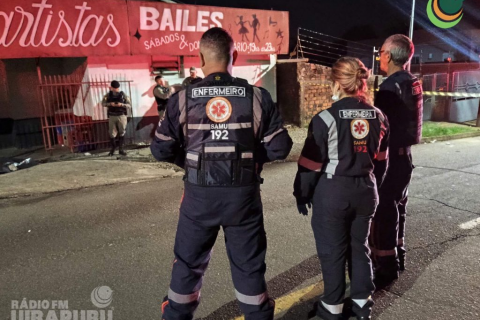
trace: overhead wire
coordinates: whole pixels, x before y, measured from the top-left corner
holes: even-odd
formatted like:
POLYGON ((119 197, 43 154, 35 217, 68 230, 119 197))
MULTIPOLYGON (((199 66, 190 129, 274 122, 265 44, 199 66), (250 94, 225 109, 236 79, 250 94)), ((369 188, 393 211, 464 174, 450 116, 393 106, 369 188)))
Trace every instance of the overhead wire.
MULTIPOLYGON (((368 54, 365 52, 359 52, 351 49, 347 47, 343 48, 337 48, 327 45, 322 44, 317 42, 307 41, 309 40, 300 39, 301 42, 303 42, 319 46, 323 47, 327 47, 327 48, 339 51, 343 51, 343 52, 347 51, 348 52, 352 52, 356 54, 363 55, 368 54)), ((370 54, 371 54, 371 52, 367 53, 370 54)), ((336 54, 338 53, 333 53, 336 54)))
POLYGON ((306 37, 311 39, 316 40, 333 45, 338 47, 342 47, 347 48, 351 51, 363 52, 367 53, 371 53, 373 49, 373 47, 371 47, 371 50, 362 49, 360 48, 350 47, 346 45, 332 42, 325 40, 309 36, 305 35, 299 33, 299 37, 306 37))
POLYGON ((348 42, 353 43, 356 45, 358 45, 371 48, 373 46, 367 45, 362 43, 349 40, 332 36, 315 31, 303 28, 299 28, 299 30, 304 30, 312 33, 321 35, 327 37, 348 42))

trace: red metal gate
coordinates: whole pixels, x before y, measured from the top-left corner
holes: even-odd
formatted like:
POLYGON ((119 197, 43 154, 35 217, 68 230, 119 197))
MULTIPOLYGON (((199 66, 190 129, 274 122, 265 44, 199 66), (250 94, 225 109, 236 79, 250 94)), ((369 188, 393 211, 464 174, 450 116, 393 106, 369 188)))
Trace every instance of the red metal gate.
MULTIPOLYGON (((81 74, 74 74, 69 76, 45 76, 38 88, 43 108, 42 113, 42 130, 45 149, 51 151, 60 148, 69 148, 71 152, 83 152, 97 149, 106 148, 109 142, 107 110, 101 104, 103 96, 108 93, 111 80, 108 76, 94 78, 84 82, 85 76, 81 74)), ((127 143, 135 143, 135 131, 132 124, 128 124, 125 137, 127 143)), ((121 90, 131 98, 131 80, 116 80, 121 84, 121 90)), ((129 110, 129 120, 132 116, 133 111, 129 110)), ((121 79, 121 77, 114 78, 121 79)))

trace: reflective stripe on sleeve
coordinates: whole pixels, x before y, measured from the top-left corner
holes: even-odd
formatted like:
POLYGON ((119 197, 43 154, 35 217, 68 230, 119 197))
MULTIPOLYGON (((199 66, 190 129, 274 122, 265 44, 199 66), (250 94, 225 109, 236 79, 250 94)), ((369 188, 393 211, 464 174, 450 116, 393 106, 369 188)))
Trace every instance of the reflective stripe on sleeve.
POLYGON ((258 295, 252 296, 242 294, 236 290, 235 291, 235 295, 239 302, 250 305, 260 305, 264 303, 264 302, 268 300, 268 293, 266 292, 263 293, 258 295))
POLYGON ((199 157, 199 155, 190 153, 187 153, 186 158, 193 161, 198 161, 199 157))
POLYGON ((165 141, 169 141, 173 140, 172 138, 157 132, 156 131, 155 136, 159 139, 165 141))
POLYGON ((281 128, 279 129, 273 133, 269 135, 264 137, 264 139, 263 139, 265 143, 267 143, 271 141, 276 135, 284 131, 285 129, 283 128, 281 128))
POLYGON ((253 87, 254 94, 253 101, 253 106, 254 126, 254 133, 256 137, 259 129, 261 123, 262 113, 261 102, 262 104, 262 94, 260 88, 257 87, 253 87))
POLYGON ((338 147, 338 132, 336 123, 335 119, 328 110, 323 110, 325 111, 320 112, 319 116, 325 123, 329 129, 328 136, 328 149, 329 163, 328 163, 325 171, 330 174, 334 175, 339 162, 338 147))
POLYGON ((170 288, 168 292, 168 298, 173 301, 180 304, 186 304, 194 302, 199 300, 200 296, 200 291, 197 291, 191 294, 185 295, 179 294, 175 292, 170 288))
POLYGON ((303 167, 312 171, 319 172, 320 172, 321 169, 323 164, 309 159, 301 155, 298 161, 298 164, 303 167))
POLYGON ((179 118, 179 122, 182 127, 185 138, 187 135, 187 125, 186 121, 187 117, 186 102, 186 90, 181 90, 179 93, 179 109, 180 113, 179 118))
POLYGON ((385 151, 377 153, 376 160, 381 161, 383 161, 387 159, 388 157, 388 150, 385 151))

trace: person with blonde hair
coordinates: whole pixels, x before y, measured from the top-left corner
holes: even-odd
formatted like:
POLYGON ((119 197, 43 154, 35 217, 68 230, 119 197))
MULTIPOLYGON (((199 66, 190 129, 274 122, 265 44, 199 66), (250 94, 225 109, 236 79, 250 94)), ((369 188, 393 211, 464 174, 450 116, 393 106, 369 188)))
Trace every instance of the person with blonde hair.
POLYGON ((315 307, 315 314, 325 320, 340 320, 351 310, 344 307, 346 285, 345 280, 345 267, 348 260, 349 276, 351 283, 351 309, 358 319, 370 319, 373 302, 371 297, 374 289, 370 252, 367 241, 371 221, 378 203, 377 184, 381 183, 386 169, 389 128, 388 121, 382 112, 368 103, 366 80, 370 73, 359 59, 344 56, 334 63, 331 75, 333 98, 334 102, 331 107, 315 115, 310 123, 306 140, 298 164, 298 171, 293 185, 299 213, 308 216, 308 210, 313 204, 312 224, 318 255, 320 259, 324 285, 324 293, 315 307))

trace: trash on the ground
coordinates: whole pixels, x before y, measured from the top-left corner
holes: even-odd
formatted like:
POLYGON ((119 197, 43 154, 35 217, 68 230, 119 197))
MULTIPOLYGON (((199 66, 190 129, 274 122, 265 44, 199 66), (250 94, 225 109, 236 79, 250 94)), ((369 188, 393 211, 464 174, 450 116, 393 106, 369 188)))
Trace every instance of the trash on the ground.
POLYGON ((83 154, 86 156, 91 156, 91 153, 87 152, 83 154))
POLYGON ((32 232, 30 231, 32 230, 28 230, 28 233, 32 232))
POLYGON ((138 144, 137 142, 137 146, 146 146, 147 144, 143 142, 139 142, 138 144))
POLYGON ((437 141, 438 140, 433 140, 429 143, 436 143, 437 141))
POLYGON ((21 160, 21 161, 17 159, 8 159, 4 162, 0 164, 0 174, 8 173, 17 171, 18 170, 28 168, 38 164, 30 158, 26 158, 28 159, 21 160))

